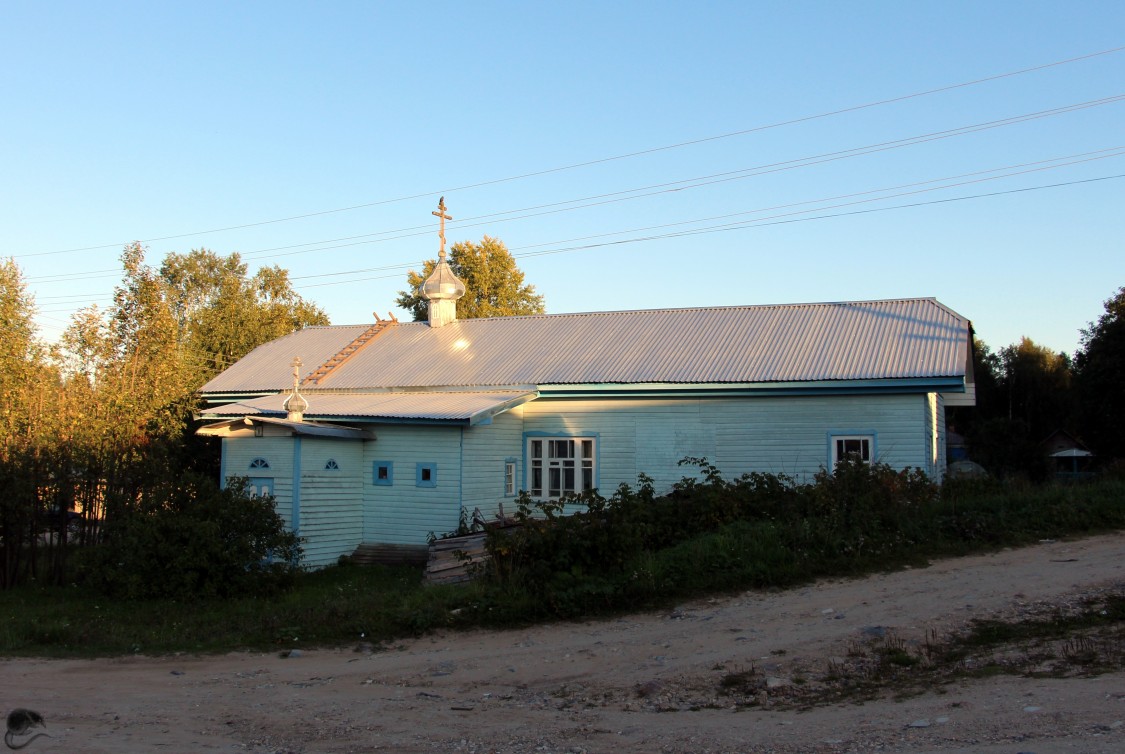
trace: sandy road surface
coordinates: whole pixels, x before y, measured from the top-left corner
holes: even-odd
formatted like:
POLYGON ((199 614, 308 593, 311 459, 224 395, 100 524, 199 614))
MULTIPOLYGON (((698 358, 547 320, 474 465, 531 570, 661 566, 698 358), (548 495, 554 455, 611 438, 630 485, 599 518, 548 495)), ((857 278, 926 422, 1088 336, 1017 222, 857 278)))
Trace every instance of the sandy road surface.
POLYGON ((86 660, 0 659, 0 704, 32 708, 44 714, 51 737, 31 741, 25 752, 303 752, 852 752, 881 751, 1018 753, 1125 752, 1125 672, 1084 679, 999 678, 965 682, 898 702, 891 699, 825 706, 806 711, 735 707, 717 691, 720 677, 738 668, 757 667, 781 685, 791 684, 796 667, 820 667, 873 627, 883 627, 909 639, 962 625, 972 617, 1015 611, 1036 601, 1063 601, 1084 590, 1125 583, 1125 535, 1111 535, 952 560, 858 580, 825 582, 788 592, 756 593, 684 605, 673 611, 595 622, 559 624, 515 631, 441 634, 397 643, 374 653, 348 648, 308 651, 284 659, 273 653, 86 660))

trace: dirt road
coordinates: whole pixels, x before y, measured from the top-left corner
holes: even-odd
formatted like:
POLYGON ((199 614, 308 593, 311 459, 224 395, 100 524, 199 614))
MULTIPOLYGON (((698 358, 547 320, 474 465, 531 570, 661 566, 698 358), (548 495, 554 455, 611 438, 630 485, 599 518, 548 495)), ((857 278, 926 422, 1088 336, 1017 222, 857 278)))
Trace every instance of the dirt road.
POLYGON ((603 621, 551 625, 516 631, 433 635, 372 650, 357 637, 357 647, 278 654, 122 658, 88 661, 21 659, 0 661, 2 704, 36 709, 46 718, 48 737, 31 741, 26 752, 106 753, 240 751, 259 753, 432 752, 911 752, 953 753, 1081 752, 1095 754, 1125 751, 1125 673, 1065 679, 999 677, 959 683, 898 702, 891 698, 822 706, 804 711, 773 708, 768 698, 802 680, 797 674, 823 667, 863 636, 892 630, 908 642, 961 626, 974 616, 1017 615, 1041 602, 1063 603, 1088 590, 1125 584, 1125 535, 1109 535, 953 560, 858 580, 824 582, 788 592, 755 593, 683 605, 672 611, 603 621), (719 689, 722 677, 751 668, 768 680, 759 707, 738 706, 719 689))

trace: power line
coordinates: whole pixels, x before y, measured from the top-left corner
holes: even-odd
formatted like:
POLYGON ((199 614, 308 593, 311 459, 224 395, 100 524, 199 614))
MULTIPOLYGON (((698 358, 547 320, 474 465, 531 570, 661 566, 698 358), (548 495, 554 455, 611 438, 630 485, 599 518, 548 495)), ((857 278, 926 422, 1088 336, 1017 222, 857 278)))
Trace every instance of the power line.
MULTIPOLYGON (((482 225, 517 220, 681 191, 708 185, 816 165, 988 130, 1118 102, 1125 100, 1125 93, 1112 96, 989 121, 826 153, 713 174, 557 202, 463 218, 453 224, 458 228, 478 227, 482 225), (501 217, 521 212, 533 212, 515 217, 501 217), (569 204, 578 206, 563 207, 569 204), (534 212, 541 209, 549 211, 534 212)), ((429 233, 433 223, 364 234, 254 250, 240 255, 244 259, 277 258, 420 236, 429 233), (353 242, 327 246, 318 245, 337 241, 353 242), (283 254, 269 253, 278 251, 288 252, 283 254)))
MULTIPOLYGON (((596 248, 727 231, 828 219, 962 201, 1035 191, 1124 178, 1125 174, 1113 175, 1002 191, 877 208, 862 209, 811 217, 768 220, 756 220, 714 227, 612 241, 513 255, 519 259, 588 250, 596 248)), ((385 279, 397 276, 387 275, 341 281, 302 285, 304 289, 349 283, 385 279)))
MULTIPOLYGON (((721 183, 818 165, 965 135, 1115 103, 1125 100, 1125 93, 988 121, 825 153, 712 174, 544 204, 468 217, 456 223, 457 228, 467 228, 525 219, 688 190, 721 183)), ((350 236, 254 250, 239 255, 244 260, 285 257, 421 236, 429 233, 432 223, 350 236), (336 241, 349 242, 325 246, 336 241)), ((77 278, 117 277, 121 270, 111 269, 85 272, 63 273, 26 279, 29 283, 69 282, 77 278)))
MULTIPOLYGON (((589 239, 711 221, 772 211, 810 204, 817 204, 879 193, 883 193, 943 182, 952 181, 1003 171, 1016 171, 992 177, 928 188, 926 191, 946 189, 969 183, 1005 178, 1125 155, 1125 146, 1117 146, 1088 152, 1011 165, 876 189, 839 195, 708 217, 609 232, 596 235, 510 248, 512 252, 525 249, 589 239)), ((399 263, 378 267, 290 277, 294 281, 388 270, 406 270, 415 263, 399 263)), ((881 201, 920 192, 910 191, 863 201, 881 201)), ((822 211, 825 207, 804 210, 804 212, 822 211)), ((513 254, 518 258, 525 255, 513 254)))
MULTIPOLYGON (((279 218, 204 230, 142 239, 141 243, 147 243, 243 229, 304 219, 394 203, 445 193, 466 190, 607 163, 749 134, 849 113, 1031 73, 1119 52, 1125 49, 1125 45, 1066 59, 903 95, 730 132, 567 165, 453 187, 326 210, 305 213, 279 218)), ((20 257, 43 256, 119 247, 129 242, 122 242, 16 255, 20 257)))
MULTIPOLYGON (((545 242, 522 247, 512 247, 513 251, 589 239, 698 223, 749 215, 812 204, 820 204, 874 194, 914 188, 931 184, 952 181, 1006 171, 1016 171, 995 176, 922 189, 928 191, 947 189, 964 184, 1006 178, 1033 172, 1039 172, 1123 155, 1125 146, 1115 146, 1097 150, 1002 166, 944 177, 851 193, 801 201, 727 214, 628 229, 558 241, 545 242)), ((416 262, 404 262, 368 268, 290 277, 290 281, 296 281, 382 271, 405 270, 414 266, 416 262)), ((914 190, 861 201, 882 201, 919 192, 914 190)), ((825 210, 826 206, 801 211, 805 213, 825 210)), ((322 251, 340 247, 326 247, 307 251, 322 251)), ((52 312, 64 312, 68 308, 45 310, 52 312)), ((526 255, 515 254, 516 257, 534 256, 538 253, 530 253, 526 255)), ((305 284, 306 288, 320 284, 305 284)))

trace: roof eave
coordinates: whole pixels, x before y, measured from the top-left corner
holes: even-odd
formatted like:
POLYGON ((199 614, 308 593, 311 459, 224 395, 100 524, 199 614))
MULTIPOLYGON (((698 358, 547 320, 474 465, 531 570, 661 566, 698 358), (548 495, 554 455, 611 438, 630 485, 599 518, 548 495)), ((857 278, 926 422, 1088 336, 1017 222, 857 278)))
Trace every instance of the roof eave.
POLYGON ((722 397, 760 395, 899 393, 924 393, 931 392, 956 393, 965 391, 965 378, 959 376, 836 380, 787 381, 752 383, 656 383, 634 384, 615 383, 589 384, 562 384, 540 385, 539 395, 544 398, 607 397, 722 397))
POLYGON ((196 431, 197 436, 221 436, 236 425, 252 426, 256 423, 279 426, 289 430, 295 435, 338 438, 343 439, 376 440, 374 433, 366 429, 309 421, 300 421, 256 415, 247 415, 234 419, 230 419, 203 426, 196 431))

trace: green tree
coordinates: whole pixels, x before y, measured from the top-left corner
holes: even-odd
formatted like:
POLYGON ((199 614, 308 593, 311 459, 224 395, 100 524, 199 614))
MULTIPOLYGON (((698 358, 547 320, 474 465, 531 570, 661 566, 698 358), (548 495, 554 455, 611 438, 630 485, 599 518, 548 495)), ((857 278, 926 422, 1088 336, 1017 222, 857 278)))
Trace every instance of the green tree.
POLYGON ((41 363, 41 350, 33 320, 34 304, 17 265, 11 259, 0 262, 0 586, 9 586, 15 582, 22 567, 26 565, 25 546, 34 544, 34 521, 38 506, 37 490, 31 468, 35 465, 36 435, 37 403, 34 392, 41 363))
POLYGON ((1024 336, 1019 342, 1001 350, 1002 375, 1000 387, 1007 404, 1007 418, 1022 420, 1027 426, 1033 440, 1040 441, 1057 429, 1072 429, 1071 372, 1070 358, 1065 354, 1054 352, 1024 336))
POLYGON ((277 266, 262 268, 250 278, 247 267, 236 252, 224 257, 206 249, 198 249, 186 254, 168 254, 161 267, 160 276, 166 285, 169 304, 180 329, 181 342, 193 355, 197 386, 259 345, 308 326, 330 324, 327 315, 319 308, 303 299, 293 291, 287 271, 277 266))
POLYGON ((1055 353, 1026 337, 994 354, 982 341, 974 340, 974 372, 977 394, 976 408, 950 411, 950 423, 968 440, 971 458, 999 476, 1016 474, 1037 480, 1046 478, 1049 468, 1041 442, 1056 429, 1073 429, 1073 404, 1070 361, 1065 354, 1055 353))
POLYGON ((41 359, 42 349, 36 337, 36 330, 33 320, 35 310, 33 300, 28 293, 20 270, 12 259, 0 261, 0 360, 0 459, 3 458, 4 449, 26 431, 27 412, 24 400, 27 384, 41 359))
MULTIPOLYGON (((536 293, 534 286, 524 282, 524 274, 517 266, 514 259, 501 240, 486 235, 479 244, 467 240, 453 244, 449 257, 449 266, 466 287, 466 293, 457 303, 457 315, 459 319, 467 319, 539 314, 545 311, 543 296, 536 293)), ((420 295, 420 288, 433 271, 436 264, 436 260, 426 260, 421 274, 411 269, 408 273, 408 291, 400 291, 397 301, 399 307, 411 313, 415 321, 427 320, 427 300, 420 295)))
POLYGON ((1075 382, 1083 435, 1088 441, 1093 451, 1103 460, 1125 458, 1125 439, 1122 435, 1122 427, 1125 420, 1125 322, 1125 287, 1121 287, 1114 296, 1104 302, 1104 311, 1097 321, 1081 331, 1082 337, 1075 359, 1075 382))

